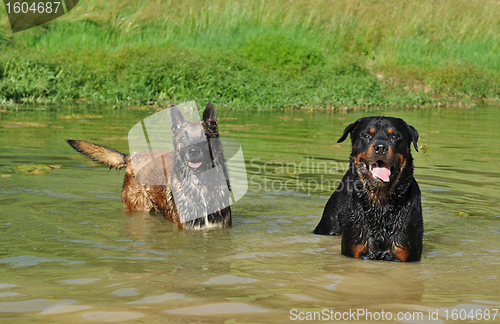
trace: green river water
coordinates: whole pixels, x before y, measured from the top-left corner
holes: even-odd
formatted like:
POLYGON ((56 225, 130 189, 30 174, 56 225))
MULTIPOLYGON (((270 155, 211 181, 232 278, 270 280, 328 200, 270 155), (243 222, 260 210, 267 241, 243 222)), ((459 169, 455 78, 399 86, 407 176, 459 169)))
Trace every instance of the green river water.
POLYGON ((154 112, 150 110, 117 110, 95 107, 21 108, 17 111, 0 111, 0 319, 10 323, 286 323, 322 317, 334 322, 353 323, 380 322, 411 323, 498 322, 500 318, 500 135, 500 109, 491 105, 465 109, 368 110, 345 113, 296 111, 292 112, 218 112, 221 136, 239 141, 246 161, 249 185, 248 193, 233 206, 233 228, 183 232, 159 215, 124 210, 120 198, 123 173, 97 166, 67 145, 63 139, 85 139, 128 153, 127 134, 131 127, 154 112), (315 236, 311 233, 321 216, 324 205, 347 167, 350 146, 348 142, 336 143, 346 125, 361 117, 371 115, 400 116, 420 132, 420 153, 413 152, 416 178, 421 188, 425 230, 422 262, 402 263, 351 259, 340 255, 340 237, 315 236))

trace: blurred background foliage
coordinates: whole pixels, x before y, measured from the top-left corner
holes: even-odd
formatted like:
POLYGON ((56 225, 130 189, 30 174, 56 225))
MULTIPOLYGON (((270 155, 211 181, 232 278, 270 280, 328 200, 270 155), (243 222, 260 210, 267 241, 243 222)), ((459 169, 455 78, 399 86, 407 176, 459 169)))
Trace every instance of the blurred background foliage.
POLYGON ((472 1, 454 0, 397 1, 393 0, 275 0, 267 1, 249 0, 181 1, 159 0, 140 2, 88 0, 80 2, 76 8, 54 21, 32 29, 12 34, 4 6, 0 7, 0 102, 48 102, 73 100, 127 104, 147 104, 188 100, 211 101, 235 109, 265 109, 299 107, 417 106, 463 103, 469 104, 479 100, 498 102, 500 91, 500 2, 491 0, 472 1))

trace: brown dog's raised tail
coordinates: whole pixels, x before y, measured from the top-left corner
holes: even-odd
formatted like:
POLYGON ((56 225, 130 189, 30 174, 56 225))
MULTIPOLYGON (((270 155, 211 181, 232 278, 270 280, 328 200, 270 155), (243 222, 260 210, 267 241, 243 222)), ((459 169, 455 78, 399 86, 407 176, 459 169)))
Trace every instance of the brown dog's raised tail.
POLYGON ((87 156, 93 160, 102 164, 110 168, 110 169, 114 168, 118 170, 125 168, 127 165, 128 155, 123 154, 109 147, 103 146, 80 140, 67 140, 65 141, 77 151, 87 156))

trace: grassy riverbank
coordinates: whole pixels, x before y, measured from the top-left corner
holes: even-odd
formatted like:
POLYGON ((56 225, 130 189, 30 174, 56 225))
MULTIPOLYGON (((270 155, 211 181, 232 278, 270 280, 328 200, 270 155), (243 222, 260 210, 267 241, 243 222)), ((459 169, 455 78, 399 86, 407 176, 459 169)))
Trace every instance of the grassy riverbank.
POLYGON ((207 2, 199 0, 183 1, 159 0, 144 2, 130 2, 89 0, 80 2, 76 8, 54 22, 15 34, 11 34, 4 6, 0 10, 0 102, 43 102, 73 100, 127 104, 211 100, 220 105, 241 109, 305 107, 402 106, 451 104, 459 102, 467 104, 479 99, 499 102, 500 90, 500 23, 497 16, 500 6, 497 1, 428 0, 420 1, 326 0, 294 1, 218 0, 207 2))

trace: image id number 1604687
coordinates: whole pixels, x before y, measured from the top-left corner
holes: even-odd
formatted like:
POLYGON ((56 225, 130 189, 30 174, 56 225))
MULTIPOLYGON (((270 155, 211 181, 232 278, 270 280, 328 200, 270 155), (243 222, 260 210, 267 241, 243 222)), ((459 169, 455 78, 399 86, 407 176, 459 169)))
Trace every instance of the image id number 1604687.
POLYGON ((62 2, 37 2, 39 3, 33 2, 32 3, 26 2, 15 2, 13 3, 9 2, 5 3, 8 14, 13 13, 52 13, 56 13, 60 10, 64 9, 60 6, 62 2))
POLYGON ((495 320, 500 309, 478 309, 474 310, 474 309, 470 310, 462 309, 446 309, 444 312, 446 320, 475 320, 479 321, 483 320, 486 321, 491 320, 495 320))

